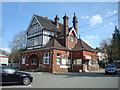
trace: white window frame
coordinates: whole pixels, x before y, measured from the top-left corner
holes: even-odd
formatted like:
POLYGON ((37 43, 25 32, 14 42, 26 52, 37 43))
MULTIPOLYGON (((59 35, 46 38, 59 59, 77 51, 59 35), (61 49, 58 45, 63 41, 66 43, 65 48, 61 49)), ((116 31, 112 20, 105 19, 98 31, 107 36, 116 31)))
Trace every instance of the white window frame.
POLYGON ((24 54, 22 57, 22 63, 20 64, 25 64, 25 59, 26 61, 24 54))
POLYGON ((32 59, 31 65, 37 65, 37 63, 37 59, 36 58, 32 59), (36 62, 34 63, 33 64, 33 60, 35 60, 36 62))
POLYGON ((82 59, 77 59, 73 61, 73 63, 74 65, 82 65, 82 59), (80 64, 79 62, 81 62, 80 64), (80 61, 79 61, 80 60, 80 61), (79 62, 78 62, 79 61, 79 62))
POLYGON ((46 53, 44 53, 43 60, 43 64, 49 64, 50 64, 50 53, 48 52, 46 53), (47 63, 46 63, 46 59, 47 59, 47 63))
POLYGON ((61 54, 59 53, 57 53, 56 56, 56 63, 57 65, 61 65, 61 54), (60 60, 60 62, 58 62, 58 57, 60 60), (60 54, 59 57, 57 54, 60 54))
POLYGON ((73 42, 74 41, 74 37, 72 36, 70 36, 70 41, 73 42))

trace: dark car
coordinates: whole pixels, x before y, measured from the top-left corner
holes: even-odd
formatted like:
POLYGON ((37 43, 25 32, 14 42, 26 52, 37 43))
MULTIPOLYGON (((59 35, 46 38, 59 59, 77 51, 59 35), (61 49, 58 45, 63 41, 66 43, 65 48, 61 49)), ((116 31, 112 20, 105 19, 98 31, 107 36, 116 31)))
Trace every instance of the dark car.
POLYGON ((0 81, 2 84, 14 83, 18 83, 26 85, 28 85, 33 81, 33 77, 29 74, 27 73, 19 72, 6 66, 2 65, 0 65, 0 77, 1 75, 0 79, 2 76, 2 80, 1 78, 2 82, 0 81))
POLYGON ((105 73, 108 74, 113 73, 117 74, 117 69, 115 65, 113 64, 107 64, 105 69, 105 73))

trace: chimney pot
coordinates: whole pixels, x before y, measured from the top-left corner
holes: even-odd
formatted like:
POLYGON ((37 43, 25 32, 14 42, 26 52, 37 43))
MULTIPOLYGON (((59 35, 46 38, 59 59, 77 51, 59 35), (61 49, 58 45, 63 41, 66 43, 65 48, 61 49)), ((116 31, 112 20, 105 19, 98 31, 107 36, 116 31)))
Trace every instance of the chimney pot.
POLYGON ((57 14, 54 20, 55 20, 55 24, 59 29, 59 18, 57 14))

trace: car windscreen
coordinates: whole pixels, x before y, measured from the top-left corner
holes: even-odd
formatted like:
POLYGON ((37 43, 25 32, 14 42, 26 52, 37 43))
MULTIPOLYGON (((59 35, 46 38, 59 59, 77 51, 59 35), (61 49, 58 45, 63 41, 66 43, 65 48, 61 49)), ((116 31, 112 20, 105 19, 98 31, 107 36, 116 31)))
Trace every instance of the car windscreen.
POLYGON ((107 68, 115 68, 115 66, 111 65, 107 66, 105 67, 107 68))
POLYGON ((13 74, 16 72, 15 70, 8 67, 2 67, 2 69, 4 73, 13 74))

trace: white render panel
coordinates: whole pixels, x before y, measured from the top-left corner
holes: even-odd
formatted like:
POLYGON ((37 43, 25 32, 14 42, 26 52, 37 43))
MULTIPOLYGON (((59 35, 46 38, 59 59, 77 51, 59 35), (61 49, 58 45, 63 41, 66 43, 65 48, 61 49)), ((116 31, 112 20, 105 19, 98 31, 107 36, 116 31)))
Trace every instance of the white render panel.
POLYGON ((70 65, 68 66, 64 65, 60 65, 60 68, 70 68, 71 66, 70 65))
POLYGON ((8 64, 8 58, 0 57, 0 65, 3 64, 9 65, 8 64))
POLYGON ((50 37, 48 36, 43 35, 43 45, 44 45, 49 41, 50 37))

